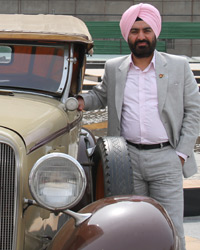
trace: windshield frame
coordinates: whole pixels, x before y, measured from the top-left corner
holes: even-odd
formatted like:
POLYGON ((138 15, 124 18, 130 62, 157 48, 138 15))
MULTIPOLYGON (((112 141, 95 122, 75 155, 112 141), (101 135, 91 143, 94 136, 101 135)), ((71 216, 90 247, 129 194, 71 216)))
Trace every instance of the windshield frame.
MULTIPOLYGON (((64 53, 63 58, 62 71, 61 76, 60 83, 57 88, 56 91, 52 91, 36 89, 27 86, 27 88, 23 87, 11 86, 6 86, 0 85, 0 89, 5 89, 14 92, 32 93, 40 95, 40 94, 44 95, 48 95, 52 96, 61 97, 64 92, 65 89, 67 84, 70 84, 67 80, 69 73, 68 74, 69 66, 69 59, 70 47, 71 47, 69 43, 46 42, 36 42, 32 41, 28 42, 18 41, 0 41, 0 46, 6 46, 11 48, 13 53, 14 53, 13 49, 13 46, 22 46, 43 47, 51 47, 56 48, 63 49, 64 53)), ((9 67, 9 64, 5 65, 9 67)), ((12 62, 12 57, 11 59, 11 64, 12 62)), ((0 66, 1 68, 1 63, 0 66)))

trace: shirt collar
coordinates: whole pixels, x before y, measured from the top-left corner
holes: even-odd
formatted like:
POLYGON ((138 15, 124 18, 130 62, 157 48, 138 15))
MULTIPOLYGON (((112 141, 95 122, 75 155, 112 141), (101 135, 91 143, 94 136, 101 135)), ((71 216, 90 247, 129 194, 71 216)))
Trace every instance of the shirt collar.
MULTIPOLYGON (((147 68, 145 69, 150 68, 151 64, 155 70, 155 50, 153 56, 153 57, 150 63, 147 67, 147 68)), ((137 67, 133 64, 135 63, 132 61, 132 55, 131 53, 129 57, 130 63, 130 68, 132 64, 133 67, 137 67)))

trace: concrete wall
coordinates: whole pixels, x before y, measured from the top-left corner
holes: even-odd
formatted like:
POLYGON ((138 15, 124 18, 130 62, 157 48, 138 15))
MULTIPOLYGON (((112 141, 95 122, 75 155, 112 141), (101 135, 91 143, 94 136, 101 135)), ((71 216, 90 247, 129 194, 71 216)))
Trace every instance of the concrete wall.
MULTIPOLYGON (((68 14, 76 16, 80 18, 84 21, 119 21, 122 13, 129 7, 134 4, 140 3, 142 1, 110 0, 0 0, 0 13, 12 13, 35 14, 68 14)), ((200 22, 200 0, 156 0, 152 1, 146 0, 144 2, 152 4, 159 9, 163 21, 184 22, 200 22)), ((198 40, 188 41, 190 40, 180 40, 178 41, 174 41, 174 48, 168 50, 168 52, 178 54, 185 54, 189 56, 200 56, 200 41, 198 40)))
MULTIPOLYGON (((112 0, 0 0, 0 13, 8 13, 43 14, 53 13, 56 14, 71 14, 77 16, 86 21, 99 21, 103 20, 107 21, 111 20, 115 21, 119 20, 122 13, 129 7, 134 4, 140 3, 140 1, 112 0)), ((143 2, 154 4, 153 5, 158 8, 163 18, 163 21, 200 21, 200 0, 157 0, 151 1, 147 0, 143 2)))

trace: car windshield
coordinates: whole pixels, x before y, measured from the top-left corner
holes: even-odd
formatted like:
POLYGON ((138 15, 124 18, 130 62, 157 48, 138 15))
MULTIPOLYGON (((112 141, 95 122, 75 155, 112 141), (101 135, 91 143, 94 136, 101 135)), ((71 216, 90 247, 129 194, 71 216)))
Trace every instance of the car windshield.
POLYGON ((27 91, 35 91, 45 93, 49 93, 56 94, 61 93, 64 87, 62 83, 66 81, 66 74, 63 75, 64 61, 64 46, 40 45, 19 44, 1 45, 0 43, 0 88, 16 90, 27 91))

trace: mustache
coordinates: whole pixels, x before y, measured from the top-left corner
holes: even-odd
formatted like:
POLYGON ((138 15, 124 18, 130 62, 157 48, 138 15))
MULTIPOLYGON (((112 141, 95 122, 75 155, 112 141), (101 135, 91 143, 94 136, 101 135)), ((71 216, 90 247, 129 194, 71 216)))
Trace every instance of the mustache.
POLYGON ((137 45, 141 43, 145 43, 149 45, 150 45, 150 42, 149 41, 144 39, 145 40, 137 40, 135 43, 135 45, 137 45))

